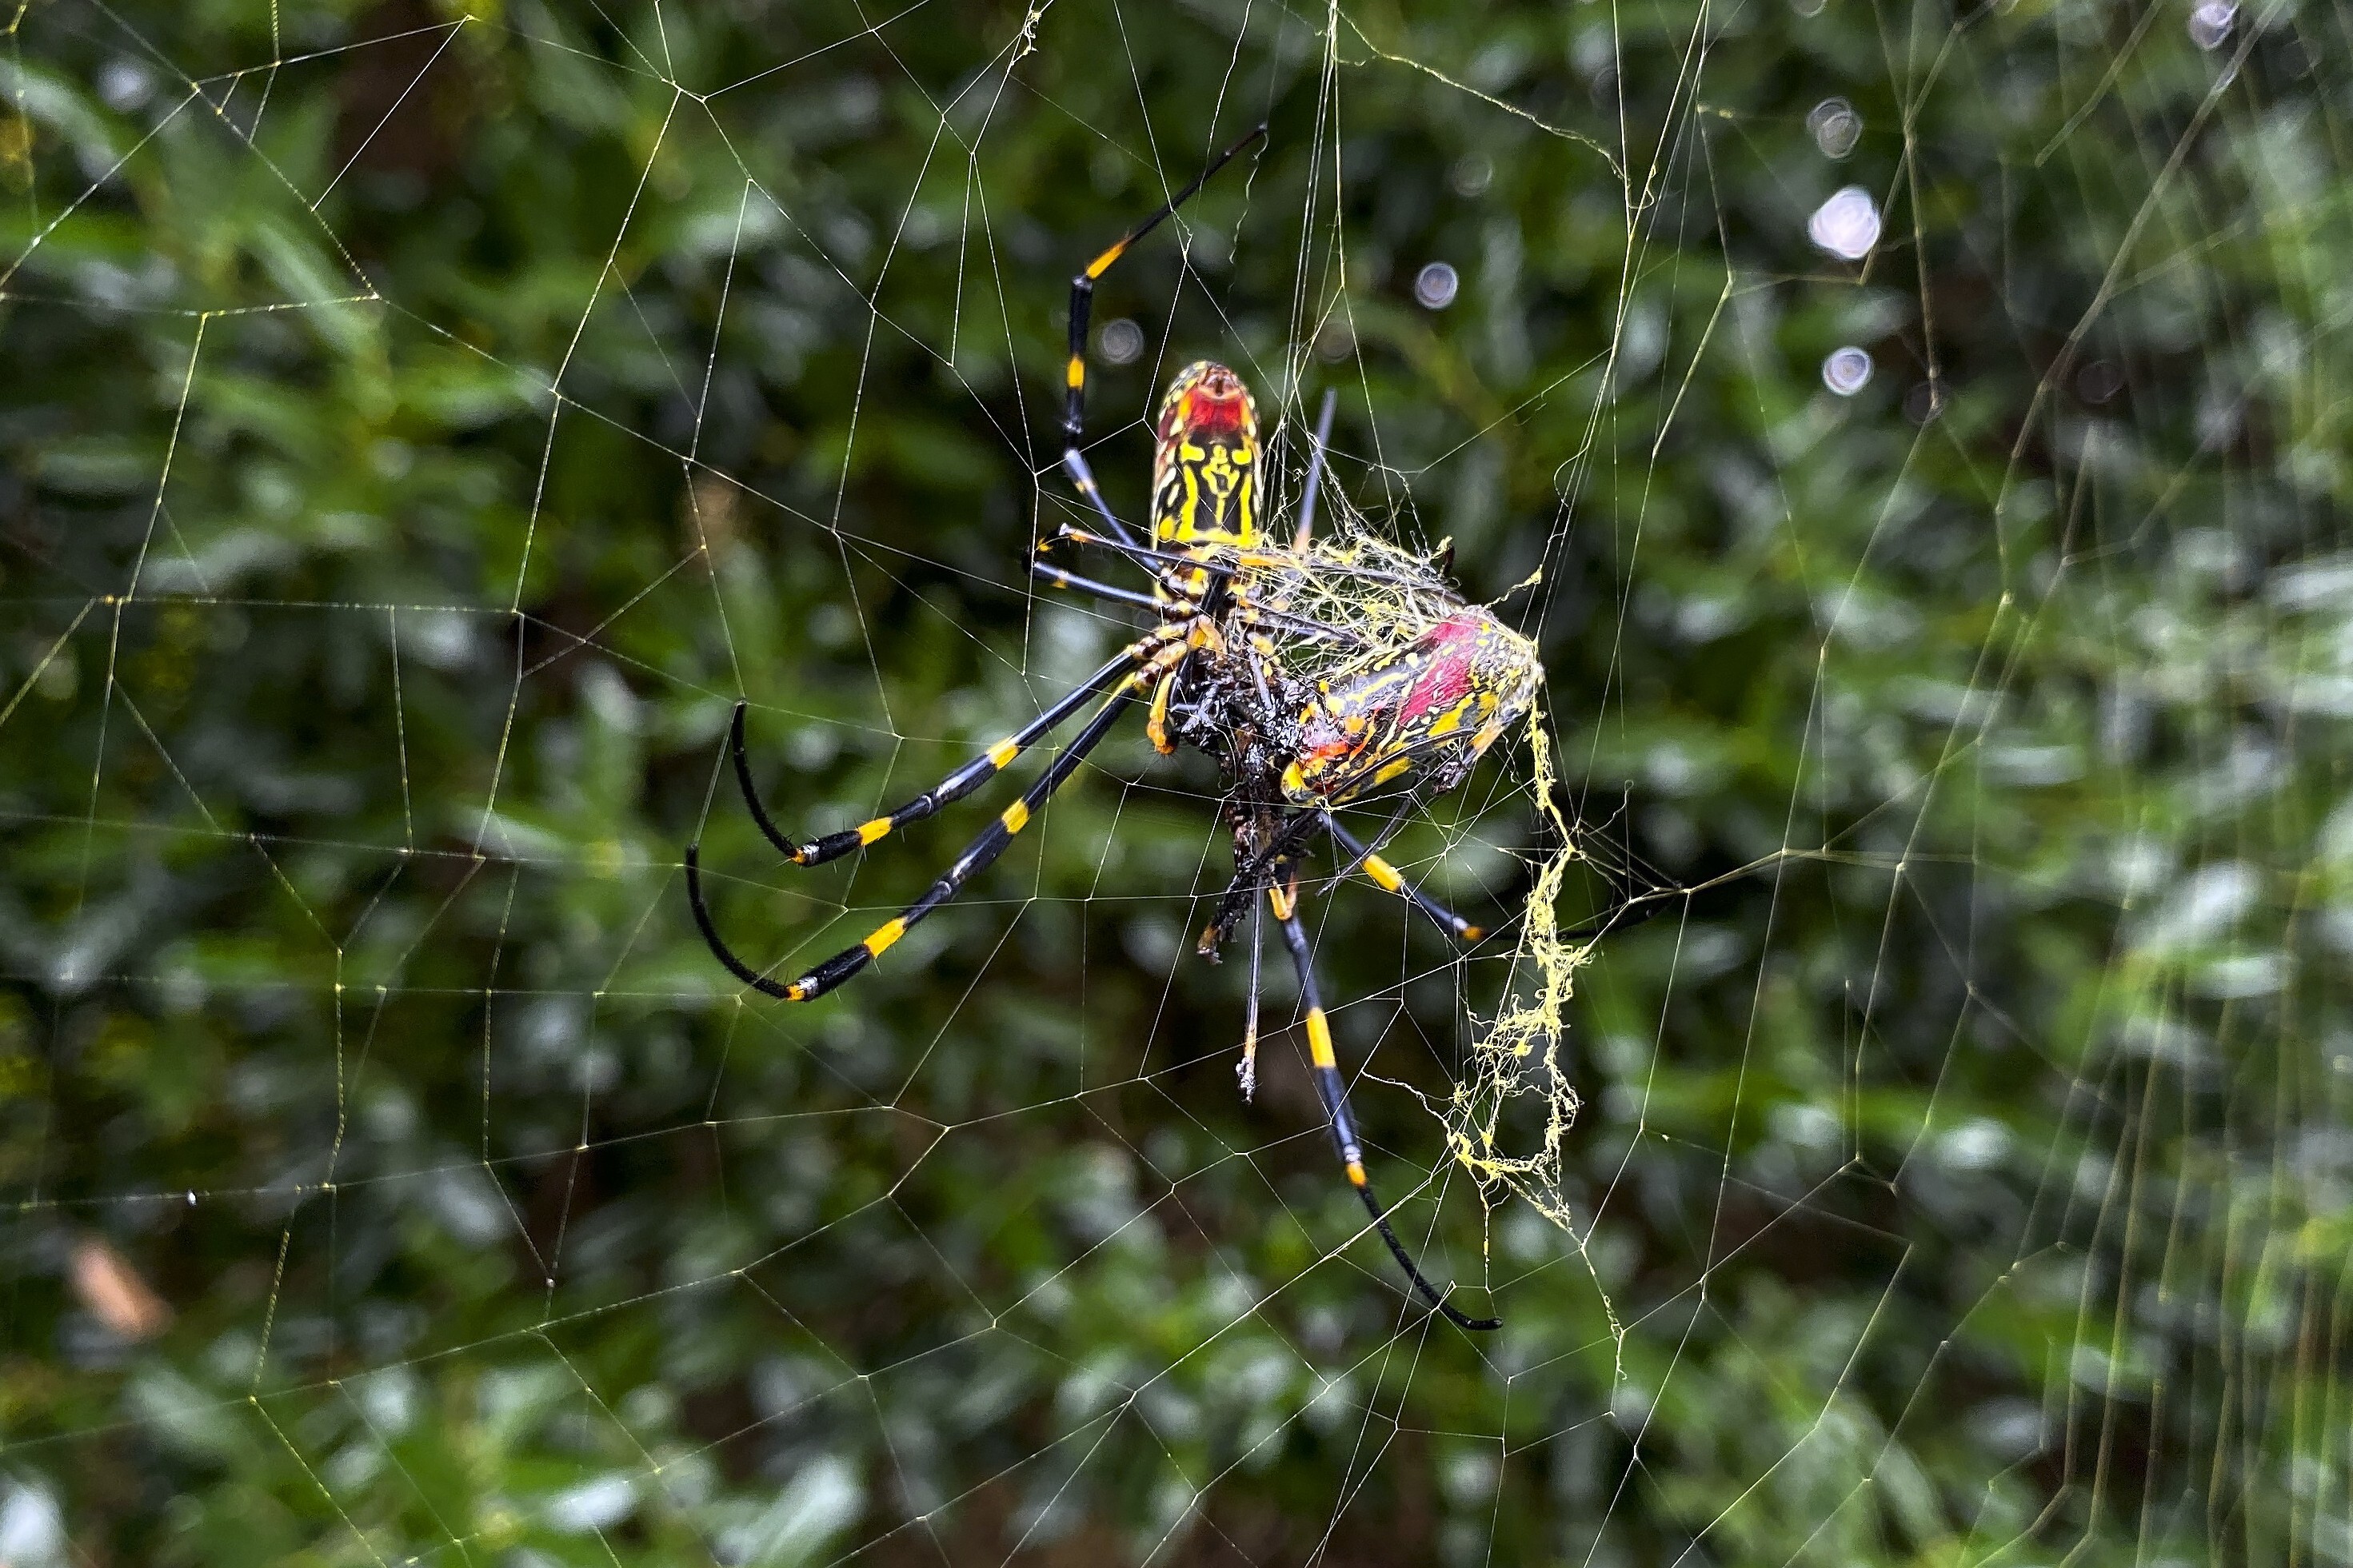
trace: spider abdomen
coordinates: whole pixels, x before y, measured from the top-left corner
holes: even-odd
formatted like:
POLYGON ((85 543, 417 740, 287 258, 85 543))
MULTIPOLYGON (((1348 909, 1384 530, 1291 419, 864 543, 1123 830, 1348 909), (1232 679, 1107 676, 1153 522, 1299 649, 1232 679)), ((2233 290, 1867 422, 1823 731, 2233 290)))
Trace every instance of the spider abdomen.
POLYGON ((1170 385, 1156 420, 1152 534, 1160 544, 1185 547, 1221 544, 1248 548, 1259 542, 1256 500, 1261 449, 1254 401, 1242 379, 1224 366, 1205 360, 1187 367, 1170 385))

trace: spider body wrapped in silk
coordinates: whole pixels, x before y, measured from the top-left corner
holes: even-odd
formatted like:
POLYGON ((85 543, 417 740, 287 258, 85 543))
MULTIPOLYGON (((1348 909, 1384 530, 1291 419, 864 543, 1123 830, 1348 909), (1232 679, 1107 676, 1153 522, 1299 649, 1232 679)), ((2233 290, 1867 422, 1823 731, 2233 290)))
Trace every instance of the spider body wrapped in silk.
MULTIPOLYGON (((915 900, 864 940, 786 982, 744 963, 720 936, 702 892, 697 845, 683 858, 692 913, 714 956, 749 987, 788 1003, 815 999, 858 974, 995 859, 1135 702, 1147 705, 1146 732, 1164 755, 1188 744, 1214 756, 1223 772, 1236 868, 1199 941, 1212 957, 1242 916, 1264 900, 1294 963, 1312 1068, 1345 1177, 1417 1292, 1455 1324, 1478 1331, 1500 1325, 1457 1310, 1415 1265, 1372 1187, 1298 909, 1302 858, 1320 837, 1384 889, 1407 899, 1455 938, 1474 942, 1485 932, 1419 890, 1335 816, 1335 806, 1395 797, 1398 821, 1419 802, 1460 785, 1482 756, 1531 713, 1544 679, 1534 644, 1448 585, 1440 567, 1447 551, 1421 557, 1365 536, 1317 537, 1313 527, 1333 404, 1326 395, 1293 537, 1271 541, 1261 521, 1265 458, 1252 395, 1231 369, 1205 361, 1179 372, 1157 408, 1150 532, 1141 538, 1110 510, 1082 452, 1089 317, 1095 280, 1222 166, 1265 133, 1262 126, 1229 149, 1164 207, 1093 259, 1072 281, 1062 467, 1099 527, 1064 527, 1041 542, 1032 574, 1058 586, 1151 612, 1157 623, 1036 719, 889 814, 803 843, 781 832, 761 802, 745 751, 744 705, 735 707, 729 743, 739 786, 756 826, 794 865, 815 866, 862 848, 974 792, 1091 703, 1092 714, 1024 793, 915 900), (1076 575, 1047 558, 1056 545, 1098 546, 1149 573, 1148 594, 1076 575)), ((1246 1095, 1255 1082, 1256 985, 1240 1072, 1246 1095)))

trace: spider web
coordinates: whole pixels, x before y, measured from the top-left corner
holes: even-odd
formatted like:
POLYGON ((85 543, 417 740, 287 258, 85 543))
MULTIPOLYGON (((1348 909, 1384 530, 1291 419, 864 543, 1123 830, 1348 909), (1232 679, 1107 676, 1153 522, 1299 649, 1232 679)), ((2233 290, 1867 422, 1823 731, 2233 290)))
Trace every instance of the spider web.
POLYGON ((1 1163, 9 1311, 0 1379, 0 1562, 2340 1562, 2351 1558, 2343 1388, 2348 1142, 2347 674, 2341 16, 2313 8, 1754 5, 1497 8, 801 8, 132 6, 26 0, 0 65, 0 534, 1 1163), (1078 508, 1054 468, 1068 272, 1261 118, 1271 136, 1103 282, 1088 451, 1116 509, 1141 511, 1154 392, 1193 357, 1230 362, 1257 389, 1286 521, 1323 392, 1339 392, 1325 522, 1454 562, 1544 647, 1550 687, 1536 730, 1386 841, 1403 871, 1499 934, 1458 949, 1359 876, 1307 889, 1317 963, 1379 1182, 1425 1270, 1504 1329, 1460 1335, 1408 1297, 1335 1168, 1279 956, 1202 963, 1189 939, 1230 871, 1214 770, 1122 731, 983 879, 835 998, 790 1009, 733 985, 686 918, 679 848, 698 837, 733 940, 792 973, 895 913, 989 818, 980 801, 818 871, 777 866, 718 761, 739 697, 774 809, 797 833, 860 822, 1036 713, 1131 634, 1133 616, 1033 587, 1028 553, 1078 508), (1253 983, 1268 1042, 1254 1101, 1232 1078, 1253 983))

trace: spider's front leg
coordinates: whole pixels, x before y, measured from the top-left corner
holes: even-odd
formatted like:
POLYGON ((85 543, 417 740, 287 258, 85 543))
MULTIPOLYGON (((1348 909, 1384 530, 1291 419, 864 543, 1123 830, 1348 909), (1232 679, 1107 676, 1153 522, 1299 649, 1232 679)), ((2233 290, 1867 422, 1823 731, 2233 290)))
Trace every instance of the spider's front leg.
POLYGON ((1170 660, 1214 637, 1216 627, 1197 626, 1198 617, 1168 621, 1125 647, 1030 722, 955 770, 937 784, 892 810, 859 825, 799 844, 782 832, 765 808, 752 773, 745 739, 746 703, 737 702, 731 720, 729 747, 738 787, 759 832, 795 866, 809 867, 825 863, 872 844, 904 826, 927 818, 989 782, 1043 736, 1058 728, 1091 700, 1133 679, 1139 666, 1157 671, 1171 668, 1170 660))
POLYGON ((784 834, 764 805, 751 770, 745 738, 746 703, 737 702, 730 721, 729 748, 737 784, 756 827, 796 867, 821 865, 874 843, 902 827, 930 816, 987 784, 1043 736, 1058 728, 1089 701, 1117 687, 1177 634, 1164 626, 1122 650, 1034 720, 954 771, 934 786, 893 809, 857 826, 799 843, 784 834))
POLYGON ((1129 248, 1176 212, 1219 170, 1268 133, 1262 122, 1218 154, 1200 174, 1155 211, 1097 255, 1072 279, 1068 310, 1069 353, 1065 366, 1064 447, 1060 462, 1074 489, 1116 538, 1134 544, 1134 535, 1112 512, 1082 453, 1089 328, 1096 283, 1129 248))
MULTIPOLYGON (((1199 645, 1198 632, 1177 622, 1139 639, 1056 710, 1069 710, 1099 692, 1108 674, 1111 690, 1093 716, 1033 784, 952 864, 923 896, 851 948, 844 949, 790 983, 780 983, 741 959, 721 937, 703 895, 698 843, 685 847, 683 865, 689 905, 699 930, 715 958, 741 981, 763 994, 789 1002, 812 1001, 855 975, 936 909, 956 897, 970 878, 995 859, 1108 733, 1127 705, 1199 645)), ((829 857, 835 840, 847 840, 842 851, 882 837, 911 807, 806 847, 794 847, 764 820, 762 828, 801 864, 829 857)), ((1009 739, 970 767, 987 766, 982 779, 1001 769, 1018 749, 1009 739)), ((936 790, 919 800, 934 800, 920 815, 937 810, 936 790)), ((736 754, 741 767, 740 730, 736 754)))

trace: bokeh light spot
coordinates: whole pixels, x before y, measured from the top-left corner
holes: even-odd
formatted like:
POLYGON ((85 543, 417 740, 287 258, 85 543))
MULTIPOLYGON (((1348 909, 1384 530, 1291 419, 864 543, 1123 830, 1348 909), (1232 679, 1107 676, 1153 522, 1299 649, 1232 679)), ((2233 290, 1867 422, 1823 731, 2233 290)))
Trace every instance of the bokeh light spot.
POLYGON ((1831 97, 1817 104, 1808 116, 1808 127, 1819 150, 1831 159, 1844 159, 1853 151, 1865 126, 1862 117, 1844 98, 1831 97))
POLYGON ((1813 213, 1808 221, 1808 233, 1814 244, 1829 253, 1848 260, 1859 260, 1870 253, 1881 234, 1882 219, 1871 195, 1861 186, 1850 185, 1836 192, 1813 213))
POLYGON ((1821 377, 1826 387, 1840 397, 1851 397, 1864 388, 1872 378, 1874 365, 1867 350, 1855 345, 1845 345, 1832 351, 1822 362, 1821 377))
POLYGON ((1129 364, 1140 358, 1145 349, 1145 342, 1143 331, 1134 320, 1121 318, 1111 321, 1103 328, 1099 342, 1100 354, 1104 363, 1114 366, 1129 364))

